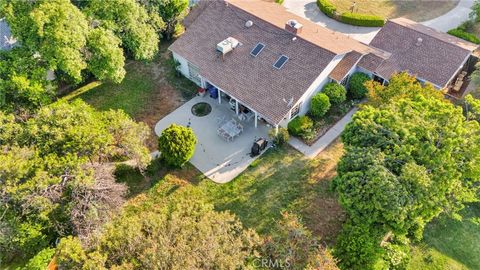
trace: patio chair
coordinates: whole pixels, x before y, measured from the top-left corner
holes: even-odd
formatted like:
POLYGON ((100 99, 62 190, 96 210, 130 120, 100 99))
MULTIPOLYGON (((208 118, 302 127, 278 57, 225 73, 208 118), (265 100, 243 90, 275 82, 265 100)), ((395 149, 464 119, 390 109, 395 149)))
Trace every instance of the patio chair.
POLYGON ((222 125, 222 123, 224 123, 226 119, 227 118, 223 115, 221 116, 216 117, 216 121, 217 125, 222 125))

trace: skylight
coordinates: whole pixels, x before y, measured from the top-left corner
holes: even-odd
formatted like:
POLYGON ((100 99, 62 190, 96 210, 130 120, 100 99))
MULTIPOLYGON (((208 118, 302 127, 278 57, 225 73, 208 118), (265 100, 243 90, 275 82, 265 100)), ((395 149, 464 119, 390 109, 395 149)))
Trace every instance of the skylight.
POLYGON ((253 49, 250 54, 254 57, 258 56, 263 49, 264 49, 265 45, 261 43, 258 43, 253 49))
POLYGON ((273 66, 273 67, 277 69, 281 69, 285 64, 287 62, 289 58, 287 56, 283 55, 281 55, 278 59, 273 66))

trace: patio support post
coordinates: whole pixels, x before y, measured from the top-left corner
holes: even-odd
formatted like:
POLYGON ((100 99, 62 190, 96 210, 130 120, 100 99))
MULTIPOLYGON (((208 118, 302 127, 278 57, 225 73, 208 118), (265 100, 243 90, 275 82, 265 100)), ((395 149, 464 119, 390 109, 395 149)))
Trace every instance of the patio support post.
POLYGON ((218 101, 220 105, 221 103, 221 93, 220 89, 216 89, 218 90, 218 101))
POLYGON ((278 135, 278 131, 279 129, 278 125, 275 125, 275 135, 278 135))
POLYGON ((257 120, 258 116, 256 110, 255 112, 255 117, 254 115, 255 119, 255 123, 254 121, 255 125, 255 128, 257 128, 257 124, 258 118, 257 120))
POLYGON ((235 110, 237 116, 239 114, 239 110, 238 101, 239 100, 235 99, 236 103, 235 101, 235 110))

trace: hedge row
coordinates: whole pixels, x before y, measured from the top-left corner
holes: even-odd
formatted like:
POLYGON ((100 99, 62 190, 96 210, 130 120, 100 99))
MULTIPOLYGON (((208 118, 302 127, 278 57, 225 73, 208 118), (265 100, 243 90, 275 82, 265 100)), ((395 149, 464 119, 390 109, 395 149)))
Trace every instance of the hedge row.
POLYGON ((464 31, 464 30, 457 28, 453 29, 452 29, 447 32, 449 34, 465 40, 476 44, 480 44, 480 39, 475 35, 464 31))
POLYGON ((331 4, 328 0, 317 0, 317 5, 322 12, 329 17, 339 21, 347 24, 359 26, 374 27, 382 27, 385 23, 385 19, 379 16, 362 14, 356 13, 346 12, 341 14, 337 14, 335 6, 331 4))
POLYGON ((340 15, 340 21, 347 24, 359 26, 374 27, 382 27, 385 23, 385 19, 379 16, 363 14, 346 12, 340 15))
POLYGON ((331 4, 328 0, 317 0, 317 5, 322 12, 329 17, 334 18, 335 16, 336 11, 336 7, 331 4))

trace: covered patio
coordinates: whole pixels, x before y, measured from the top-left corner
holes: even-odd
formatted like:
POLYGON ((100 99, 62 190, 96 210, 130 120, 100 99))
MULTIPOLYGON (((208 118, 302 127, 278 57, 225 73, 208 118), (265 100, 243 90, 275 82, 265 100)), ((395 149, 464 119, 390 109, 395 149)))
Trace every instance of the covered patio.
POLYGON ((245 117, 245 115, 237 114, 238 110, 238 104, 232 109, 230 104, 224 95, 221 104, 218 98, 211 98, 208 94, 204 96, 197 96, 186 103, 159 121, 155 127, 155 133, 159 136, 164 129, 174 123, 192 128, 198 140, 195 152, 190 162, 206 176, 215 182, 220 183, 226 183, 233 179, 248 167, 255 159, 250 157, 250 151, 253 144, 258 138, 268 138, 268 132, 272 127, 260 120, 257 120, 257 127, 255 127, 255 117, 245 117), (233 138, 227 139, 219 134, 220 127, 226 127, 231 125, 227 122, 235 123, 242 128, 233 138), (192 113, 192 107, 201 102, 208 103, 211 108, 211 112, 204 116, 197 116, 192 113))

